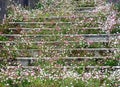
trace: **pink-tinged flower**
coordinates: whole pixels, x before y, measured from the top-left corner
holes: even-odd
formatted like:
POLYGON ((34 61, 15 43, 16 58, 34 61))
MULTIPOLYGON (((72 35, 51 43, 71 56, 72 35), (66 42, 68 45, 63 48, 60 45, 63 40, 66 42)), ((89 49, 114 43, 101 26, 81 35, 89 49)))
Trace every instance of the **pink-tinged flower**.
POLYGON ((61 29, 58 25, 56 28, 57 31, 60 31, 61 29))
POLYGON ((10 37, 9 40, 12 41, 14 40, 14 37, 10 37))
POLYGON ((82 37, 82 35, 77 35, 76 37, 79 39, 83 38, 82 37))
POLYGON ((90 22, 91 21, 95 20, 93 18, 89 18, 90 22))
POLYGON ((70 35, 65 35, 65 38, 70 38, 70 35))
POLYGON ((1 35, 3 32, 0 32, 1 35))
POLYGON ((89 46, 90 45, 94 43, 95 42, 88 40, 86 40, 89 46))
POLYGON ((84 81, 85 80, 89 80, 92 76, 92 74, 90 73, 84 73, 83 76, 84 81))
POLYGON ((71 18, 73 18, 73 19, 77 17, 76 15, 72 15, 71 18))
POLYGON ((51 21, 50 24, 55 24, 55 21, 51 21))
POLYGON ((24 75, 27 76, 30 74, 27 72, 25 72, 24 75))
POLYGON ((68 41, 64 41, 65 44, 69 44, 69 42, 68 41))
POLYGON ((35 72, 31 72, 31 76, 34 76, 35 74, 35 72))

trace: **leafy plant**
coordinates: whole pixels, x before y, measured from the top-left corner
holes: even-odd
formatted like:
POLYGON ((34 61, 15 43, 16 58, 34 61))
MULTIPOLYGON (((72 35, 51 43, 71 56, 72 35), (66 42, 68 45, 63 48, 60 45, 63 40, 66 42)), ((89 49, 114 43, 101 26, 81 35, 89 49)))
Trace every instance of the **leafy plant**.
POLYGON ((110 66, 117 66, 118 65, 118 61, 116 60, 107 60, 105 63, 105 65, 110 66))
POLYGON ((8 40, 8 38, 4 36, 0 36, 0 41, 4 41, 8 40))
POLYGON ((115 6, 118 12, 120 11, 120 1, 116 3, 115 6))
POLYGON ((44 5, 40 2, 39 1, 36 5, 36 9, 40 9, 40 10, 44 9, 44 5))

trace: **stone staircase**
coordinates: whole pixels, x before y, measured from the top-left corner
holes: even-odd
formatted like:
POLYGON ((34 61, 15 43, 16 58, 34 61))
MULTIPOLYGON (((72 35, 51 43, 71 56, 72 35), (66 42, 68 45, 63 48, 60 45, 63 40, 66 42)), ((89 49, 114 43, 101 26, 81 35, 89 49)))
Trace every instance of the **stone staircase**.
MULTIPOLYGON (((12 59, 12 61, 16 61, 23 65, 25 67, 36 67, 36 62, 43 61, 41 62, 48 61, 53 65, 54 64, 55 65, 51 68, 63 68, 66 66, 68 68, 87 68, 91 69, 98 68, 107 69, 105 68, 114 69, 119 69, 120 67, 116 65, 112 66, 106 64, 107 61, 119 61, 120 56, 116 56, 115 53, 116 52, 120 53, 119 42, 115 44, 117 45, 112 45, 115 40, 115 39, 119 37, 119 33, 107 33, 102 29, 101 24, 105 22, 103 18, 92 11, 98 8, 96 7, 101 4, 103 5, 105 3, 99 3, 98 5, 98 1, 94 0, 90 2, 81 1, 75 0, 64 0, 67 1, 63 3, 57 2, 60 4, 51 4, 50 6, 46 7, 47 9, 40 11, 36 10, 36 15, 34 11, 32 16, 28 16, 29 12, 30 11, 23 10, 23 12, 21 12, 26 14, 22 16, 21 17, 20 13, 15 13, 10 17, 8 19, 8 27, 4 33, 0 34, 1 37, 5 37, 5 40, 1 40, 0 43, 1 49, 0 51, 1 59, 8 58, 8 59, 12 59), (62 60, 62 64, 58 63, 56 63, 62 60), (14 16, 18 17, 16 21, 14 16), (66 64, 63 63, 64 61, 66 64)), ((15 68, 14 64, 10 64, 9 68, 15 68)), ((107 14, 106 16, 102 16, 106 18, 107 14)), ((50 69, 50 67, 46 67, 50 69)))

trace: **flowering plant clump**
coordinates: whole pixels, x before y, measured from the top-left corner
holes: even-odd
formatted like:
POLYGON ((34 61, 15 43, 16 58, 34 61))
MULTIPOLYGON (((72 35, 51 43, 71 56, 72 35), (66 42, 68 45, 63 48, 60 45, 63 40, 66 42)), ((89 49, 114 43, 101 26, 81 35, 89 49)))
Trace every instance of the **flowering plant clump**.
MULTIPOLYGON (((48 73, 49 72, 45 70, 40 68, 41 67, 37 67, 32 69, 25 69, 23 66, 19 65, 19 66, 14 68, 14 69, 7 68, 6 67, 7 71, 5 69, 1 68, 0 77, 0 82, 6 84, 5 86, 11 87, 14 86, 19 86, 17 87, 26 86, 31 87, 34 83, 34 86, 42 86, 47 87, 47 83, 51 87, 53 82, 56 87, 57 87, 61 86, 66 87, 67 85, 75 87, 75 86, 80 84, 84 86, 87 86, 91 84, 91 85, 95 85, 95 83, 97 83, 96 86, 109 86, 107 87, 114 85, 112 86, 117 86, 117 84, 115 83, 110 83, 108 82, 114 79, 114 81, 118 82, 118 80, 112 76, 111 75, 109 79, 107 79, 109 76, 107 72, 105 73, 104 73, 100 71, 84 72, 81 74, 78 73, 73 70, 74 71, 68 70, 65 66, 62 72, 58 72, 58 70, 53 70, 48 73), (64 82, 65 84, 62 83, 64 82), (46 83, 43 83, 44 82, 46 83), (69 83, 71 84, 68 84, 69 83), (60 85, 57 85, 58 84, 60 85)), ((119 78, 118 76, 117 78, 119 78)))
POLYGON ((111 31, 112 31, 112 29, 114 29, 115 25, 117 24, 117 11, 116 11, 113 9, 113 5, 112 4, 106 4, 105 6, 99 6, 99 7, 97 7, 95 10, 93 10, 94 13, 101 16, 101 18, 104 18, 104 22, 103 21, 101 23, 102 26, 100 26, 102 29, 105 32, 107 33, 110 34, 111 31), (104 17, 106 17, 105 19, 104 17), (103 26, 103 27, 102 27, 103 26))
MULTIPOLYGON (((32 69, 26 69, 22 66, 20 65, 16 67, 13 68, 15 69, 9 68, 11 67, 7 68, 1 68, 0 77, 0 82, 6 84, 4 85, 10 87, 15 86, 19 86, 17 87, 26 86, 31 87, 32 84, 38 82, 40 83, 34 84, 39 86, 42 85, 43 87, 42 81, 45 81, 44 85, 46 86, 44 87, 47 87, 47 85, 49 82, 50 81, 56 81, 54 82, 55 86, 57 87, 61 86, 65 84, 62 83, 57 83, 60 85, 58 86, 56 85, 57 84, 55 83, 60 81, 61 82, 61 80, 65 81, 65 82, 66 84, 64 85, 68 85, 69 85, 66 81, 69 80, 71 86, 72 84, 73 86, 78 85, 85 82, 86 84, 86 86, 90 84, 91 83, 90 81, 98 80, 99 86, 101 82, 105 87, 106 85, 107 83, 113 79, 111 78, 107 80, 109 81, 105 82, 106 84, 103 84, 105 80, 106 79, 110 76, 105 73, 103 74, 104 73, 100 71, 84 72, 81 74, 78 73, 73 70, 73 71, 67 69, 67 67, 63 67, 65 68, 61 71, 63 72, 56 70, 53 70, 48 73, 48 71, 44 69, 39 68, 41 67, 36 67, 32 69), (78 82, 80 81, 80 83, 78 82)), ((109 86, 113 84, 108 84, 109 86)), ((52 85, 51 83, 50 86, 52 85)), ((84 85, 85 85, 85 84, 81 84, 84 85)), ((114 81, 116 81, 115 79, 114 81)))
POLYGON ((113 30, 111 29, 115 29, 114 28, 117 23, 117 13, 114 11, 113 10, 110 14, 110 16, 109 14, 105 23, 105 26, 103 30, 107 32, 105 33, 109 33, 113 30))

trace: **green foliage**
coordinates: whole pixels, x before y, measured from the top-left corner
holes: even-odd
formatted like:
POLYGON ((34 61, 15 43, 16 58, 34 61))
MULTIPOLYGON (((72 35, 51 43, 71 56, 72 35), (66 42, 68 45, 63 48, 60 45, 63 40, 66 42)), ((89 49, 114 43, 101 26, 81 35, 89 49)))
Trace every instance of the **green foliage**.
POLYGON ((7 22, 7 20, 5 24, 0 24, 0 32, 2 33, 6 31, 7 28, 8 30, 8 26, 9 26, 7 22))
POLYGON ((46 0, 46 3, 48 6, 52 4, 54 0, 46 0))
POLYGON ((87 47, 87 43, 83 41, 80 41, 79 44, 80 45, 76 48, 83 48, 87 47))
POLYGON ((113 34, 120 33, 120 26, 119 25, 117 26, 113 29, 112 29, 111 33, 113 34))
POLYGON ((40 9, 40 10, 44 9, 44 5, 40 2, 39 1, 36 5, 36 9, 40 9))
POLYGON ((8 39, 8 38, 4 36, 0 36, 0 41, 7 41, 8 39))
POLYGON ((115 4, 115 6, 118 12, 120 11, 120 0, 119 2, 115 4))
POLYGON ((118 61, 116 60, 106 60, 105 65, 110 66, 117 66, 118 65, 118 61))

